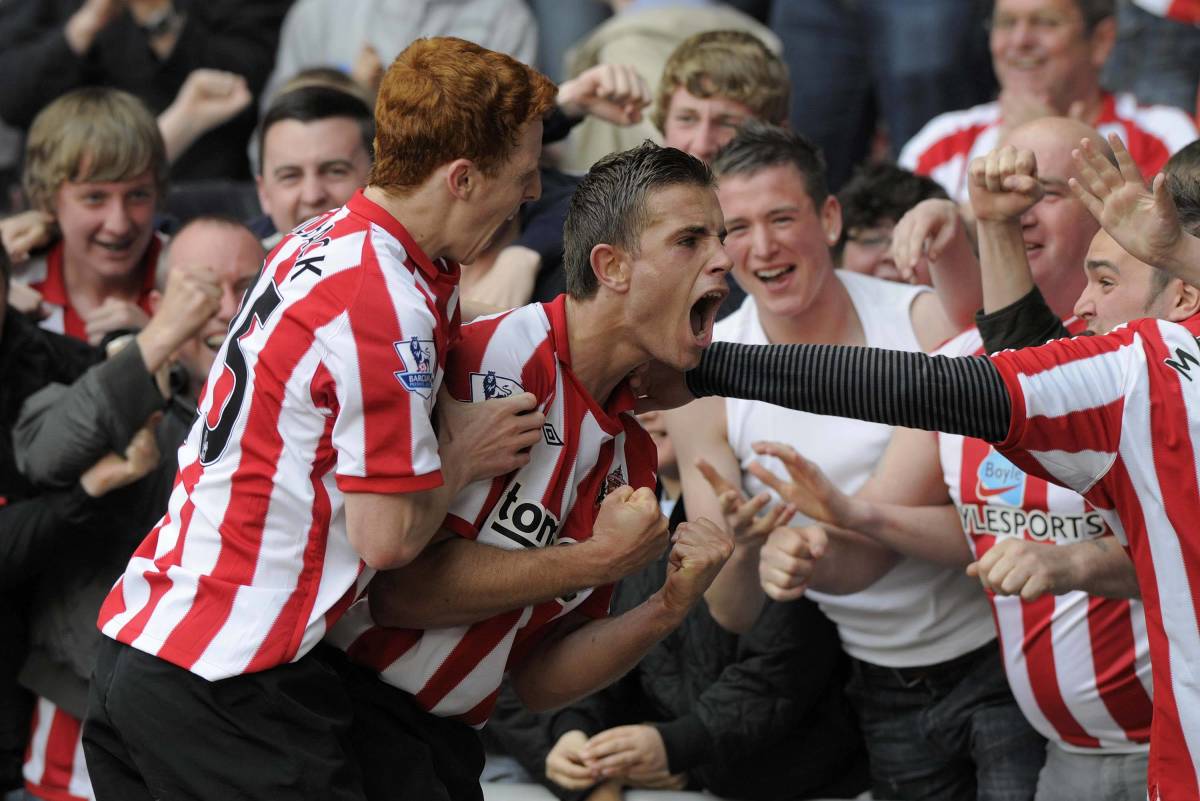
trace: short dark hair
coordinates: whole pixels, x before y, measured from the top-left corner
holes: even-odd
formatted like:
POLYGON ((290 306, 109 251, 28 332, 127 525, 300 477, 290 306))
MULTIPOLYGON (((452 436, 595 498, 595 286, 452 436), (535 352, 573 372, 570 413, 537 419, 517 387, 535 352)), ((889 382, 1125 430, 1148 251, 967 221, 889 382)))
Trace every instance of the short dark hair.
POLYGON ((804 180, 806 190, 815 208, 819 209, 829 195, 826 163, 821 151, 811 140, 789 129, 756 120, 748 120, 743 123, 735 137, 719 151, 713 162, 713 171, 719 179, 731 175, 749 175, 770 167, 791 165, 797 168, 804 180))
POLYGON ((277 123, 287 120, 296 120, 303 123, 338 117, 348 118, 357 123, 360 129, 364 148, 369 157, 373 159, 373 145, 375 133, 374 117, 369 105, 356 95, 328 85, 309 84, 281 93, 273 99, 264 116, 259 128, 257 145, 259 173, 263 168, 264 145, 268 130, 277 123))
POLYGON ((877 163, 860 167, 838 194, 843 216, 842 234, 837 247, 842 248, 850 231, 876 226, 885 221, 898 222, 905 213, 922 201, 933 198, 948 199, 947 193, 937 182, 926 176, 919 176, 901 167, 886 163, 877 163))
POLYGON ((665 147, 647 141, 638 147, 606 156, 591 167, 572 196, 564 226, 564 264, 567 292, 573 298, 586 299, 598 292, 599 282, 591 267, 590 254, 597 244, 611 244, 636 255, 642 233, 648 223, 647 200, 652 191, 676 185, 691 185, 715 189, 715 181, 711 171, 702 161, 678 149, 665 147))

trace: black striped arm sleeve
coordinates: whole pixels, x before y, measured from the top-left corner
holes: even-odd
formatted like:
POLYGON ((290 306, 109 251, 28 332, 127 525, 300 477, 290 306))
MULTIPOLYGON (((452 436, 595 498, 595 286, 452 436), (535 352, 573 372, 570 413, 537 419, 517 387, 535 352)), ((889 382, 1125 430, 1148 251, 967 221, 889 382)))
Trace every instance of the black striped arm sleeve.
POLYGON ((1007 436, 1011 415, 1011 401, 997 368, 985 357, 953 358, 873 348, 827 345, 750 345, 718 341, 706 350, 699 366, 686 374, 687 385, 697 397, 712 395, 760 401, 807 412, 964 435, 999 443, 1007 436))

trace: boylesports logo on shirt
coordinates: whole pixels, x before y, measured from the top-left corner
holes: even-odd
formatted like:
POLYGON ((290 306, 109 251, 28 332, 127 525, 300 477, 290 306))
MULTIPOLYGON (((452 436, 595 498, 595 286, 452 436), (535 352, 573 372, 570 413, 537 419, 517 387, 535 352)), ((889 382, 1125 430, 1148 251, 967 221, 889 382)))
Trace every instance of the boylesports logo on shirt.
POLYGON ((393 374, 405 389, 428 399, 432 395, 436 364, 436 345, 434 341, 413 336, 408 340, 397 341, 393 343, 403 368, 393 374))
POLYGON ((517 380, 499 375, 494 371, 488 371, 484 373, 476 372, 470 373, 471 398, 474 402, 498 398, 504 398, 524 391, 523 387, 517 380))
POLYGON ((990 502, 993 498, 1002 503, 1015 507, 1023 506, 1027 475, 1002 455, 993 449, 980 464, 977 473, 976 494, 983 501, 990 502))
POLYGON ((1099 537, 1106 531, 1102 516, 1093 510, 1082 513, 1064 514, 1024 508, 1028 476, 1010 461, 993 449, 980 464, 976 472, 976 496, 983 505, 965 504, 959 510, 964 530, 973 536, 1014 537, 1038 541, 1073 542, 1099 537))

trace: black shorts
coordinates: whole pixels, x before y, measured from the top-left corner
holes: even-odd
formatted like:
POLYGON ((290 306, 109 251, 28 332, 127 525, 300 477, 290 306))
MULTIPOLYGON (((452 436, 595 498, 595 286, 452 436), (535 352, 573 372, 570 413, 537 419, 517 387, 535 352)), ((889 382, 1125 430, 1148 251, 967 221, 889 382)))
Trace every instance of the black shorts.
POLYGON ((327 662, 310 653, 298 661, 266 670, 211 682, 170 663, 104 637, 94 672, 83 739, 89 773, 98 801, 211 801, 233 799, 284 801, 364 801, 361 775, 349 741, 352 707, 338 674, 327 662))
POLYGON ((340 651, 329 649, 320 654, 343 676, 343 683, 353 702, 352 742, 363 776, 363 784, 368 801, 482 801, 483 795, 479 780, 485 757, 481 740, 474 728, 458 720, 436 716, 421 708, 411 694, 383 682, 375 672, 350 663, 340 651))

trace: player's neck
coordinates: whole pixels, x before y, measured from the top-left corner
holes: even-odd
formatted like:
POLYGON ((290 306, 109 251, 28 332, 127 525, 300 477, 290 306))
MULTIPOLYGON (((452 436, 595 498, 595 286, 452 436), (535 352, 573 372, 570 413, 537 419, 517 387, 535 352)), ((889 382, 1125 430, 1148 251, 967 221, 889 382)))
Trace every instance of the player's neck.
POLYGON ((364 189, 364 197, 381 207, 400 223, 429 259, 434 260, 447 255, 452 243, 445 235, 448 229, 446 223, 448 212, 443 196, 426 184, 405 195, 396 195, 371 184, 364 189))
POLYGON ((827 344, 866 345, 863 327, 846 288, 831 270, 817 293, 802 311, 785 315, 772 313, 766 304, 758 304, 757 309, 760 322, 769 342, 773 344, 827 344))
POLYGON ((566 303, 567 329, 572 371, 592 397, 601 405, 605 405, 612 392, 634 367, 646 361, 647 357, 620 329, 622 323, 606 310, 602 299, 594 298, 584 301, 579 301, 568 296, 566 303))

